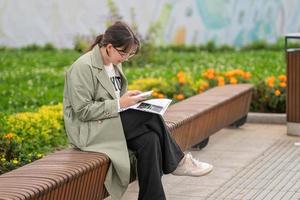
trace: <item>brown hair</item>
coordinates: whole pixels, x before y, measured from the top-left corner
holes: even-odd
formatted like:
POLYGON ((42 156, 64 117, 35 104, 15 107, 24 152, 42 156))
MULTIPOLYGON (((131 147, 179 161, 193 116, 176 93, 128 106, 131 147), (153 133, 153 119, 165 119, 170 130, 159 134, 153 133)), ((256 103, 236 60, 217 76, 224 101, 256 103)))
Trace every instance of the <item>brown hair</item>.
POLYGON ((112 44, 113 47, 117 48, 122 48, 122 52, 128 53, 134 45, 135 46, 136 46, 135 54, 137 54, 139 50, 140 46, 140 43, 137 37, 131 29, 126 23, 119 21, 118 21, 109 27, 108 27, 104 34, 102 34, 98 35, 93 43, 89 48, 88 51, 93 50, 94 46, 99 45, 99 47, 107 46, 108 44, 112 44))

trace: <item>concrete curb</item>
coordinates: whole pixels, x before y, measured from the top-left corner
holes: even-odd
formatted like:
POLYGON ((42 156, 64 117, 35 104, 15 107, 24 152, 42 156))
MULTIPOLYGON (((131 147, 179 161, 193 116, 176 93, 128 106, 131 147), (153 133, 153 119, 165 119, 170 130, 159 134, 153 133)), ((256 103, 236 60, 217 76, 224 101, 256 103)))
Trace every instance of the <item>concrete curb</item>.
POLYGON ((249 114, 248 112, 247 123, 258 123, 275 124, 286 124, 287 122, 286 118, 286 114, 284 113, 258 113, 250 112, 249 114))

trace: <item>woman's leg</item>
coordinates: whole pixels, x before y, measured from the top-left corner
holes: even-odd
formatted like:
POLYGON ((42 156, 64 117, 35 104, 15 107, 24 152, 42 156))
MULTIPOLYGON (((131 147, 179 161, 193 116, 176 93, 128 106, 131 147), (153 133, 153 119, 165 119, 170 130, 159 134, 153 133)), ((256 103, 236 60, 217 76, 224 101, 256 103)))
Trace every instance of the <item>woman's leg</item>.
POLYGON ((162 149, 163 163, 163 170, 164 174, 167 174, 172 172, 177 168, 178 164, 182 159, 184 156, 184 154, 179 146, 173 138, 167 128, 163 119, 160 115, 154 114, 152 114, 152 120, 151 120, 147 123, 147 127, 158 135, 160 139, 162 149))
POLYGON ((137 159, 138 181, 140 189, 138 200, 164 200, 166 199, 163 187, 161 180, 161 176, 163 175, 162 170, 162 155, 160 143, 159 138, 156 133, 151 131, 138 136, 131 139, 127 141, 128 148, 136 152, 137 159))
POLYGON ((179 161, 185 156, 176 142, 171 136, 167 129, 161 116, 156 114, 145 112, 134 110, 128 110, 121 113, 121 118, 125 135, 127 141, 133 138, 144 134, 151 131, 158 135, 161 146, 162 154, 162 169, 165 174, 170 173, 175 170, 178 165, 179 161))

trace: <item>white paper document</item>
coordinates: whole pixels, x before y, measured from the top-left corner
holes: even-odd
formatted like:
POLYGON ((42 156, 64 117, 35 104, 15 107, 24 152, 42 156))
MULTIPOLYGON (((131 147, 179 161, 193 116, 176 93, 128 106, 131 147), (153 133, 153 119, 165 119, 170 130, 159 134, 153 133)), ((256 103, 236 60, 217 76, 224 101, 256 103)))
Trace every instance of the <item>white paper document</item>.
POLYGON ((172 101, 171 99, 150 99, 138 103, 134 105, 124 109, 122 111, 129 109, 134 109, 142 111, 154 113, 158 114, 163 115, 168 107, 172 101))

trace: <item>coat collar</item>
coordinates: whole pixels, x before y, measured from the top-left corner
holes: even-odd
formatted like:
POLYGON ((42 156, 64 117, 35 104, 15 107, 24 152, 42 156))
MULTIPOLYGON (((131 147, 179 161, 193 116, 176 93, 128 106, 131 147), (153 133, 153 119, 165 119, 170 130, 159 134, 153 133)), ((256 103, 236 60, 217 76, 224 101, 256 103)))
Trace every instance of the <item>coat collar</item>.
MULTIPOLYGON (((101 55, 99 46, 97 44, 91 51, 91 60, 92 66, 99 69, 98 73, 96 73, 96 76, 99 81, 102 85, 109 93, 115 100, 116 97, 114 89, 114 88, 104 68, 103 60, 101 55)), ((126 78, 122 70, 121 65, 121 64, 115 66, 119 72, 122 80, 122 87, 120 93, 120 95, 122 95, 126 92, 128 83, 126 78)))

